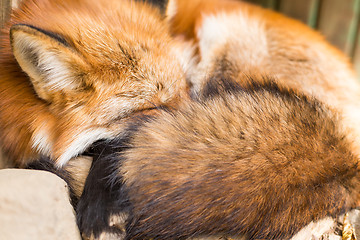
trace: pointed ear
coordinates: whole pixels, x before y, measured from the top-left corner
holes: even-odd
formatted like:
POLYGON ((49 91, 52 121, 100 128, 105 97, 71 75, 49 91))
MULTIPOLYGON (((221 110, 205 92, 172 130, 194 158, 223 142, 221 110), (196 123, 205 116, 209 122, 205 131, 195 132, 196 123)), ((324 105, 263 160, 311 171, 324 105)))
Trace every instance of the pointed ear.
POLYGON ((146 2, 157 8, 159 8, 162 14, 166 14, 165 13, 167 6, 169 0, 141 0, 139 1, 146 2))
POLYGON ((177 0, 168 0, 166 5, 165 8, 165 14, 168 20, 170 20, 174 18, 178 11, 178 7, 177 0))
POLYGON ((30 78, 34 88, 39 97, 51 103, 52 96, 60 91, 65 92, 77 90, 81 85, 81 80, 77 79, 78 74, 74 74, 75 68, 79 70, 79 65, 85 64, 83 60, 69 45, 62 37, 53 33, 32 26, 21 24, 11 26, 10 33, 10 40, 14 56, 22 69, 30 78))

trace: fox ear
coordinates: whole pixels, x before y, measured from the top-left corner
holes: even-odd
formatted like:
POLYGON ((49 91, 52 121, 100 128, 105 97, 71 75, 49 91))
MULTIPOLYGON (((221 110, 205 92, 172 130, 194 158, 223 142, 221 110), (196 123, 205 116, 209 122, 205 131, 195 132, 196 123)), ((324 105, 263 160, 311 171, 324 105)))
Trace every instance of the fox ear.
POLYGON ((177 4, 177 0, 168 0, 166 5, 165 8, 165 14, 168 19, 172 19, 176 14, 178 10, 177 7, 178 7, 177 4))
POLYGON ((155 7, 159 8, 162 14, 165 14, 165 9, 166 11, 167 5, 169 0, 140 0, 140 1, 149 3, 150 4, 155 7))
POLYGON ((57 92, 66 92, 75 90, 81 87, 81 83, 74 73, 73 68, 84 62, 61 36, 43 30, 32 26, 21 24, 11 26, 10 33, 10 39, 13 53, 18 63, 24 72, 27 73, 30 78, 34 88, 39 97, 51 103, 52 96, 57 92))

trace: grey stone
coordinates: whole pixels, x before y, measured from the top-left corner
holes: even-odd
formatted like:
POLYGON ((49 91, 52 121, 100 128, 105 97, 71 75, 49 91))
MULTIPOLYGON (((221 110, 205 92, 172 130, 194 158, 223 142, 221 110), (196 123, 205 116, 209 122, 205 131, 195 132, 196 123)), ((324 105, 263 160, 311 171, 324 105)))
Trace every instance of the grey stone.
POLYGON ((0 239, 13 240, 70 240, 80 240, 81 238, 76 223, 74 212, 69 200, 68 188, 65 182, 55 175, 44 171, 12 169, 0 170, 0 239))

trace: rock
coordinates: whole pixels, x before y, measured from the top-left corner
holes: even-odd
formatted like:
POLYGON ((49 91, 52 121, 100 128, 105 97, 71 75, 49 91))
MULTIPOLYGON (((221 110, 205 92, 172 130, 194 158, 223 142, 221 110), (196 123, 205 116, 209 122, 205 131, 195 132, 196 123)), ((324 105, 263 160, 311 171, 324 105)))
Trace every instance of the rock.
POLYGON ((67 185, 64 181, 55 175, 45 171, 10 169, 0 170, 0 238, 8 240, 65 240, 80 240, 81 238, 76 223, 74 211, 70 203, 67 185))
POLYGON ((299 231, 296 235, 291 238, 291 240, 341 240, 342 238, 338 230, 338 222, 337 220, 330 217, 328 217, 318 221, 309 223, 308 225, 299 231))

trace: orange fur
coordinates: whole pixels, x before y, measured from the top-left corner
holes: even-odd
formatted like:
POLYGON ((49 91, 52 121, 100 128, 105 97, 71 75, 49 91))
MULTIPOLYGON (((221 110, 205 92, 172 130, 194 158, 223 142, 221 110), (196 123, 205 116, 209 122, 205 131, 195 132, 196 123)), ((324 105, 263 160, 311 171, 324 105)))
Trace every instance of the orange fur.
MULTIPOLYGON (((237 82, 246 89, 253 87, 246 75, 254 76, 260 73, 273 78, 284 88, 274 92, 265 88, 226 95, 187 105, 178 112, 166 113, 141 127, 130 143, 131 147, 122 153, 122 166, 119 170, 133 206, 133 215, 129 216, 132 229, 129 236, 140 239, 163 236, 167 239, 205 234, 246 235, 255 238, 287 239, 309 222, 327 216, 335 216, 356 206, 359 194, 358 161, 351 148, 340 125, 357 130, 351 110, 357 109, 358 87, 350 65, 345 57, 323 40, 320 36, 299 23, 267 10, 233 0, 179 1, 172 10, 175 15, 169 17, 175 35, 183 35, 198 47, 199 61, 191 76, 195 91, 201 98, 215 80, 214 88, 227 90, 225 80, 237 82), (213 16, 218 30, 230 34, 211 38, 204 33, 209 16, 213 16), (238 17, 248 29, 234 27, 238 17), (344 116, 338 117, 338 111, 344 116), (244 41, 248 39, 260 41, 244 41)), ((35 36, 47 49, 64 50, 56 56, 68 56, 63 63, 73 67, 79 81, 59 93, 32 78, 33 87, 29 91, 36 100, 34 89, 41 99, 37 100, 47 114, 43 117, 39 115, 23 125, 23 129, 44 127, 43 120, 52 133, 50 140, 52 157, 59 158, 79 134, 93 128, 108 131, 110 139, 123 128, 116 121, 119 117, 123 120, 139 111, 144 113, 155 105, 168 105, 177 107, 181 98, 186 98, 186 87, 180 68, 174 59, 168 56, 172 42, 164 30, 154 28, 155 40, 150 43, 141 26, 158 26, 159 19, 152 24, 147 20, 138 22, 140 26, 114 21, 130 28, 125 31, 130 36, 124 37, 113 28, 106 31, 108 25, 89 29, 89 19, 82 15, 84 22, 79 29, 88 30, 84 35, 52 26, 51 31, 61 34, 70 45, 71 51, 42 33, 25 26, 12 27, 12 36, 35 36), (115 93, 137 99, 127 101, 126 111, 118 107, 118 102, 111 100, 115 93), (174 91, 166 101, 161 101, 161 88, 174 91), (119 81, 115 80, 146 80, 147 70, 156 82, 119 81), (142 51, 150 47, 159 55, 148 58, 142 51), (132 68, 137 59, 144 60, 141 70, 132 68), (113 39, 120 39, 121 52, 107 51, 118 48, 113 39), (172 86, 174 77, 183 80, 172 86), (169 63, 177 66, 168 69, 169 63), (41 124, 33 125, 38 120, 41 124)), ((33 69, 18 59, 23 68, 33 69)), ((36 131, 29 131, 29 142, 36 131)), ((78 194, 83 190, 80 184, 76 189, 78 194)), ((263 78, 253 78, 258 83, 262 83, 263 78)))
POLYGON ((77 0, 26 0, 13 12, 11 19, 1 33, 0 66, 0 132, 2 149, 21 167, 36 157, 39 153, 48 154, 61 165, 74 156, 79 149, 73 146, 75 141, 85 135, 94 140, 102 134, 109 136, 121 131, 121 126, 114 127, 113 121, 127 117, 131 113, 163 105, 177 106, 179 101, 187 97, 187 87, 181 66, 178 60, 179 45, 170 38, 166 26, 158 10, 143 3, 124 0, 117 1, 77 0), (71 153, 63 153, 74 147, 71 153), (32 57, 33 51, 38 56, 32 57), (14 59, 13 50, 16 55, 14 59))
POLYGON ((242 79, 244 75, 251 75, 255 72, 265 74, 275 78, 282 84, 297 89, 306 94, 317 98, 343 114, 342 124, 348 131, 347 137, 354 141, 353 148, 356 153, 360 155, 360 128, 358 123, 360 119, 359 111, 360 107, 360 86, 350 62, 345 55, 331 45, 318 33, 298 21, 286 17, 280 14, 248 3, 231 0, 200 0, 188 1, 170 0, 167 11, 168 22, 169 20, 174 36, 183 36, 197 47, 199 62, 192 71, 191 80, 194 86, 194 92, 199 92, 208 79, 219 73, 230 72, 233 79, 242 79))
MULTIPOLYGON (((119 154, 120 167, 119 172, 133 211, 129 214, 127 239, 184 239, 191 236, 221 234, 239 239, 246 234, 248 239, 289 239, 306 224, 328 216, 335 217, 356 206, 360 195, 359 186, 359 158, 353 155, 349 143, 339 125, 339 115, 314 98, 309 98, 299 93, 263 79, 252 78, 244 89, 214 96, 200 102, 190 103, 174 113, 163 113, 159 117, 139 128, 130 141, 129 147, 119 154)), ((125 198, 119 193, 118 198, 125 198)))

